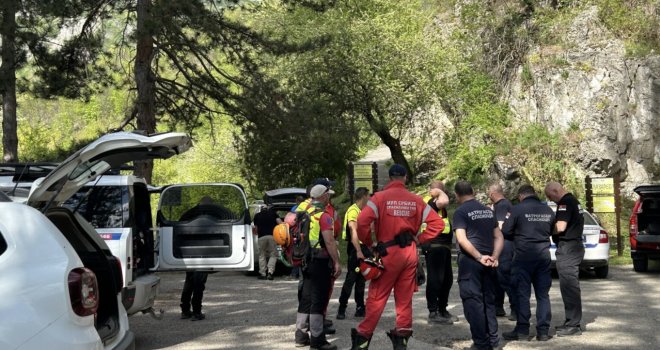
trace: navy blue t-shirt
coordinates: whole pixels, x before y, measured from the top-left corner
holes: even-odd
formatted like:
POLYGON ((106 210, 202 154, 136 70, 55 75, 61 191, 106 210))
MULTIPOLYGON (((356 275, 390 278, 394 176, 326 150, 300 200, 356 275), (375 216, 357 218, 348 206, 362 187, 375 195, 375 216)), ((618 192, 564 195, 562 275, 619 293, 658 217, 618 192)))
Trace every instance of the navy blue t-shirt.
MULTIPOLYGON (((453 217, 453 229, 465 229, 467 238, 478 251, 484 255, 492 255, 494 247, 494 229, 499 226, 494 216, 494 212, 484 205, 473 199, 465 202, 460 206, 456 210, 453 217)), ((460 248, 463 253, 467 254, 462 247, 460 248)))
POLYGON ((515 259, 519 261, 531 261, 541 259, 550 259, 549 247, 550 245, 550 237, 555 220, 555 215, 552 209, 547 205, 543 203, 535 196, 529 196, 519 204, 512 208, 509 216, 502 227, 502 231, 506 239, 513 239, 515 246, 515 259))
POLYGON ((494 206, 494 210, 496 219, 499 223, 499 221, 505 222, 507 214, 511 211, 512 206, 511 202, 508 199, 504 198, 495 203, 494 206))

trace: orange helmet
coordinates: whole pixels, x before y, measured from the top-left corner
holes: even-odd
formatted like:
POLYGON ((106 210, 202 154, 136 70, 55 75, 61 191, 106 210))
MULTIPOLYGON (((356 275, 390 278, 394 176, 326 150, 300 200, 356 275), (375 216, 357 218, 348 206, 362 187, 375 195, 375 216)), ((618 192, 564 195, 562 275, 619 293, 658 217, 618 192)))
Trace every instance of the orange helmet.
POLYGON ((273 236, 275 243, 281 246, 286 247, 290 244, 291 240, 291 238, 289 232, 289 226, 287 223, 283 223, 275 226, 273 230, 273 236))
POLYGON ((360 262, 359 271, 366 280, 374 280, 380 277, 384 270, 384 266, 379 259, 366 258, 360 262))

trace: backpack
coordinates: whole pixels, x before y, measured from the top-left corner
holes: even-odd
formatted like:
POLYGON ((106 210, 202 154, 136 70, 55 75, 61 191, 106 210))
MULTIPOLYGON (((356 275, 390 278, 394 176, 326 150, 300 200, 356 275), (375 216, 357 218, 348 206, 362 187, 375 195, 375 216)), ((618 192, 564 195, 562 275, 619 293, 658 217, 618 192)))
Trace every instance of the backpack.
POLYGON ((320 210, 315 210, 310 213, 309 211, 296 212, 296 219, 294 225, 290 226, 291 246, 290 250, 291 258, 291 262, 293 266, 300 266, 304 268, 311 261, 312 255, 312 247, 309 238, 312 216, 318 214, 320 210))

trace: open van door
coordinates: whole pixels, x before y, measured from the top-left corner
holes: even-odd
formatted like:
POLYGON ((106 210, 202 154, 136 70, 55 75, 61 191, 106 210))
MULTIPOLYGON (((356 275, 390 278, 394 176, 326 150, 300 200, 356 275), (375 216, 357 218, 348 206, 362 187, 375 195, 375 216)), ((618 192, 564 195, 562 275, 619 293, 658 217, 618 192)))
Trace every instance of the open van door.
POLYGON ((250 271, 254 268, 253 237, 251 232, 249 211, 245 193, 240 185, 221 183, 212 183, 208 184, 169 185, 161 192, 157 214, 159 248, 157 270, 161 271, 174 270, 201 270, 210 271, 227 270, 250 271))

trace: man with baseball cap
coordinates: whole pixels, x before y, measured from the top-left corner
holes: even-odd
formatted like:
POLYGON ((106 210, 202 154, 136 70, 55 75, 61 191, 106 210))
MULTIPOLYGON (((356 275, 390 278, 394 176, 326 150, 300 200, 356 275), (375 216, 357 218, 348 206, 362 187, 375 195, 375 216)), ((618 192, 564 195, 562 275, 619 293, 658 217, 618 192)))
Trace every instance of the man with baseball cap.
POLYGON ((396 318, 396 327, 387 333, 391 340, 395 350, 406 350, 408 338, 412 335, 412 297, 417 287, 416 271, 418 263, 417 250, 417 243, 425 243, 437 236, 444 229, 444 222, 431 207, 426 204, 421 197, 408 191, 405 186, 407 175, 406 169, 398 163, 389 168, 390 183, 380 192, 375 193, 358 216, 358 239, 368 246, 372 246, 371 228, 372 222, 375 226, 377 242, 376 252, 382 259, 384 270, 379 278, 371 280, 366 305, 366 316, 356 329, 351 329, 352 350, 367 349, 375 329, 391 293, 394 288, 396 318), (423 223, 427 223, 426 229, 416 237, 423 223))
POLYGON ((325 310, 327 306, 329 295, 328 291, 332 285, 332 281, 341 274, 341 267, 333 229, 333 219, 325 210, 331 196, 334 192, 329 188, 323 185, 315 185, 310 190, 310 195, 312 199, 312 207, 308 208, 311 219, 308 238, 311 248, 311 258, 303 274, 302 290, 298 308, 295 339, 296 346, 303 346, 310 345, 310 349, 335 350, 337 346, 327 342, 324 326, 325 310), (306 332, 308 327, 310 335, 306 332))

